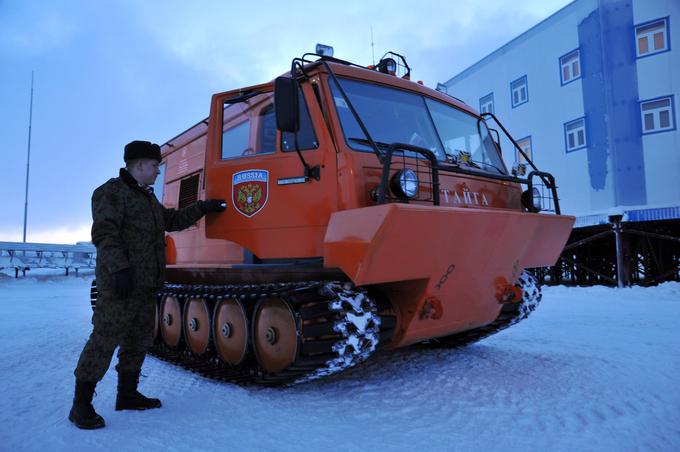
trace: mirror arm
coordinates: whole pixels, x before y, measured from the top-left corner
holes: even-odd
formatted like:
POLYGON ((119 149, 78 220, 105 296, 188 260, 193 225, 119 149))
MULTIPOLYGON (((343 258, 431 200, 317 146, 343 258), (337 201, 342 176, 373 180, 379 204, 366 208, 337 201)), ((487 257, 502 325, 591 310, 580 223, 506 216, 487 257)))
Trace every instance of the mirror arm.
POLYGON ((304 168, 304 177, 308 179, 312 178, 318 181, 320 180, 320 166, 318 165, 311 167, 306 161, 303 156, 298 144, 298 132, 294 132, 294 146, 297 154, 304 168))
POLYGON ((299 147, 298 137, 300 126, 300 118, 299 97, 301 93, 301 88, 295 75, 296 69, 296 61, 294 60, 291 66, 291 77, 278 77, 275 81, 275 90, 274 97, 276 110, 277 129, 281 132, 293 133, 293 145, 300 161, 304 168, 304 176, 306 180, 313 178, 319 181, 320 177, 320 166, 312 168, 306 161, 299 147))

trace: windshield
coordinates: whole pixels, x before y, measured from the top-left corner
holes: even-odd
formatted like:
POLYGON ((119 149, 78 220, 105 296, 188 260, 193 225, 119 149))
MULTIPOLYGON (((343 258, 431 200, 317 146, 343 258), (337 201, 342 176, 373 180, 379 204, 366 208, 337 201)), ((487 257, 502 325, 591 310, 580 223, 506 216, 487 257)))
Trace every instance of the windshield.
MULTIPOLYGON (((441 102, 426 98, 418 94, 364 82, 339 78, 339 82, 375 142, 388 145, 397 142, 411 144, 431 150, 439 160, 461 162, 461 151, 470 155, 468 165, 501 174, 507 174, 504 166, 484 121, 474 116, 441 102)), ((360 127, 335 83, 330 81, 334 101, 348 146, 359 151, 373 151, 360 127)))
MULTIPOLYGON (((422 97, 407 92, 376 85, 345 79, 339 79, 345 92, 374 141, 388 144, 397 142, 410 144, 426 148, 434 152, 438 159, 443 159, 444 155, 442 147, 427 111, 422 97)), ((334 101, 342 124, 344 133, 350 147, 357 150, 373 152, 365 136, 335 84, 331 83, 333 90, 334 101)))
POLYGON ((495 144, 484 121, 444 103, 430 99, 425 99, 426 104, 429 110, 447 155, 452 156, 455 160, 460 161, 461 152, 465 152, 471 155, 470 160, 472 164, 486 170, 506 175, 506 171, 495 144))

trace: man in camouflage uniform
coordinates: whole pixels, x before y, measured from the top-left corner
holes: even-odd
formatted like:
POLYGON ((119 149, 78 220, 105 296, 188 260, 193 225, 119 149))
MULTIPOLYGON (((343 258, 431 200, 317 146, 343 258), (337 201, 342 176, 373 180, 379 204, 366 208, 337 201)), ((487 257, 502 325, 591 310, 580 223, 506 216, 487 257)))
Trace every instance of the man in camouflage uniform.
POLYGON ((156 293, 164 283, 165 261, 164 232, 181 230, 194 224, 207 213, 223 211, 227 206, 223 200, 200 201, 181 210, 167 209, 160 204, 151 188, 158 174, 161 155, 159 145, 144 141, 134 141, 125 146, 124 159, 127 167, 121 169, 119 177, 111 179, 94 191, 92 198, 92 241, 97 249, 96 279, 99 294, 93 320, 93 330, 81 354, 75 371, 76 381, 75 396, 69 419, 80 428, 99 428, 105 425, 103 418, 96 413, 91 403, 96 384, 102 379, 110 364, 114 350, 118 345, 118 392, 115 410, 160 408, 161 400, 145 397, 137 391, 139 376, 145 356, 153 341, 156 293))

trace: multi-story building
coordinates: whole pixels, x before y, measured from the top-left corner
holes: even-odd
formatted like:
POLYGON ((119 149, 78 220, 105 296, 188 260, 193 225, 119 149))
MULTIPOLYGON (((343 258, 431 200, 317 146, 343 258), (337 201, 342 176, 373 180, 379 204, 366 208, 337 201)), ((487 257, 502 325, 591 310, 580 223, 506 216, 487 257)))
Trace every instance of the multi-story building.
MULTIPOLYGON (((636 261, 643 254, 672 249, 655 273, 670 271, 671 277, 678 278, 679 254, 677 248, 680 219, 680 133, 677 128, 677 105, 680 87, 680 0, 576 0, 454 77, 439 85, 439 89, 459 98, 483 112, 492 112, 498 117, 537 166, 554 174, 558 184, 562 212, 578 216, 575 228, 588 228, 593 233, 621 219, 631 238, 637 229, 664 235, 660 242, 650 245, 652 249, 642 252, 634 240, 624 240, 620 247, 630 266, 631 279, 649 279, 650 265, 636 261)), ((506 162, 520 162, 524 159, 506 142, 503 146, 506 162)), ((600 265, 596 271, 606 276, 600 265)))

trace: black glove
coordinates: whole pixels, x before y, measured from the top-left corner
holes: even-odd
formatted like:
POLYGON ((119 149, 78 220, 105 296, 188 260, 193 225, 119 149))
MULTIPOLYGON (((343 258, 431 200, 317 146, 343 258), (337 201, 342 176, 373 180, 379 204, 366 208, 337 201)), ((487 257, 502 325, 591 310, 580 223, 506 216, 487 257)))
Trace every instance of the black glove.
POLYGON ((211 199, 203 201, 198 201, 199 207, 204 214, 215 212, 221 212, 225 210, 227 205, 225 200, 217 199, 211 199))
POLYGON ((123 298, 128 298, 132 292, 133 284, 132 277, 129 269, 126 268, 117 272, 113 273, 113 288, 114 292, 118 297, 123 298))

